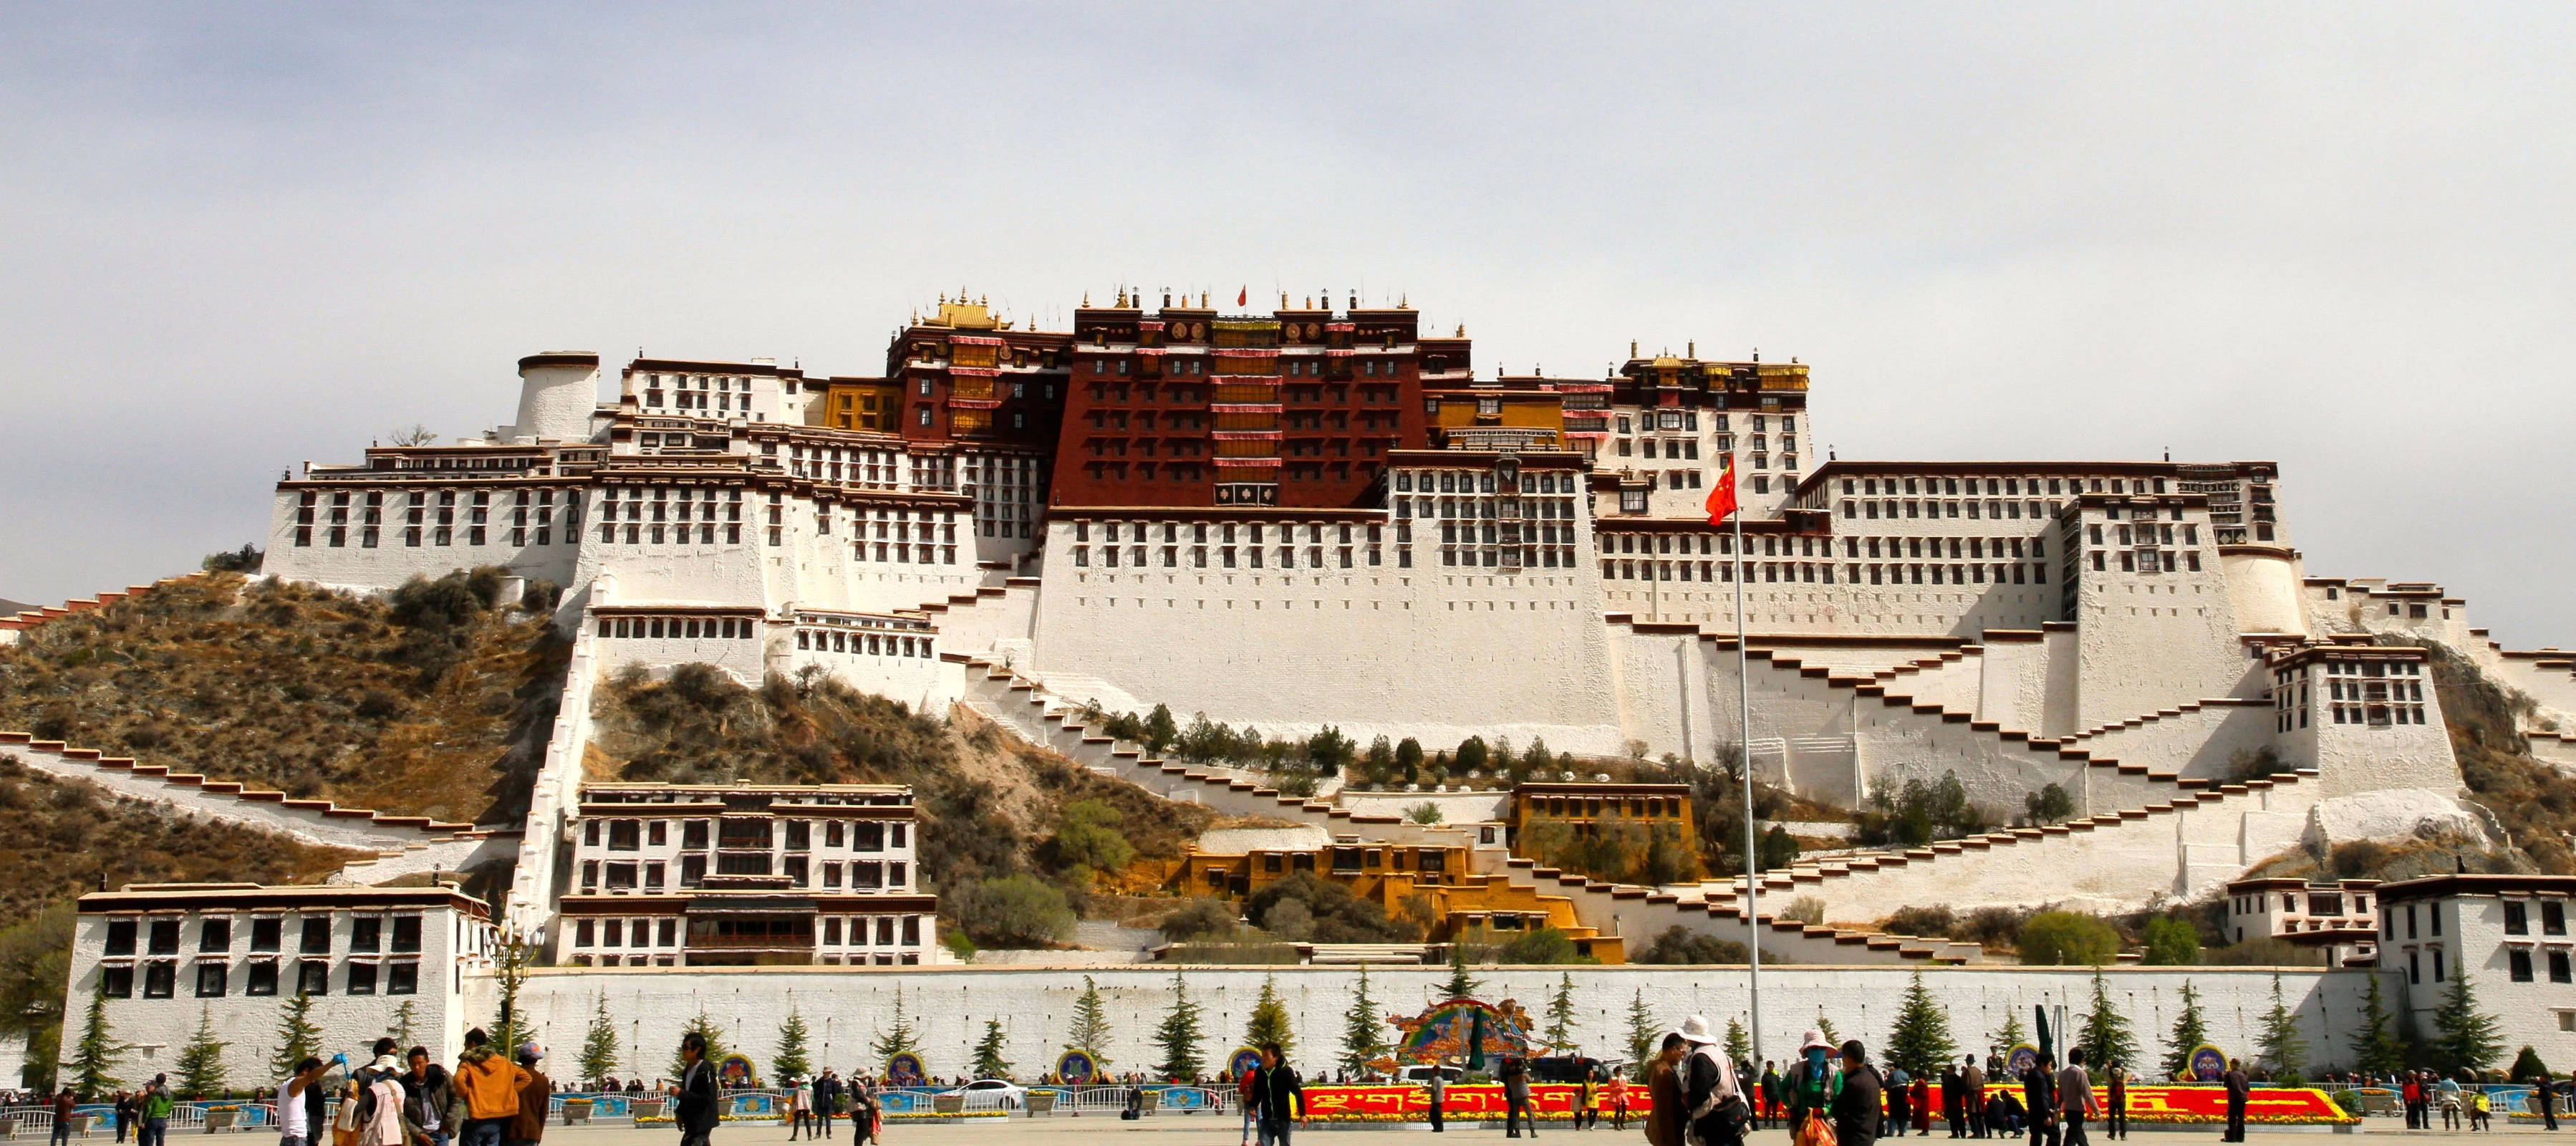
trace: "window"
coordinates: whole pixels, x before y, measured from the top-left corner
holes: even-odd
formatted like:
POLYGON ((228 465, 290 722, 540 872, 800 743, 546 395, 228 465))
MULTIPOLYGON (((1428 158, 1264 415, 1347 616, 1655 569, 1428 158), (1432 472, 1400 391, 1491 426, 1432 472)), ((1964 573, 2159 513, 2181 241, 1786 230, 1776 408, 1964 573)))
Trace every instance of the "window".
POLYGON ((329 962, 321 960, 303 960, 298 963, 297 991, 298 995, 325 996, 328 991, 329 962))
POLYGON ((202 921, 199 950, 203 952, 224 952, 230 948, 231 923, 230 919, 210 918, 202 921))
POLYGON ((391 951, 398 953, 416 953, 421 950, 422 916, 399 916, 393 920, 391 951))
POLYGON ((145 965, 144 998, 172 998, 175 992, 175 963, 167 961, 154 961, 145 965))
POLYGON ((2514 982, 2530 982, 2534 980, 2532 954, 2528 948, 2514 947, 2507 950, 2509 979, 2514 982))
POLYGON ((359 917, 353 919, 349 949, 353 952, 374 953, 381 949, 382 939, 382 919, 374 917, 359 917))
POLYGON ((101 967, 99 993, 110 998, 131 998, 133 989, 133 969, 131 965, 113 965, 101 967))
POLYGON ((156 955, 174 955, 178 953, 180 937, 180 921, 175 919, 158 919, 152 921, 149 930, 147 954, 156 955))
POLYGON ((301 922, 300 952, 306 954, 328 954, 331 949, 331 922, 329 916, 305 916, 301 922))
POLYGON ((278 990, 278 966, 273 960, 252 961, 248 966, 244 986, 244 994, 254 996, 274 996, 278 990))
POLYGON ((2528 906, 2525 902, 2508 900, 2503 903, 2505 933, 2511 935, 2529 935, 2528 906))
POLYGON ((220 962, 201 962, 197 967, 196 996, 203 998, 215 998, 225 996, 228 984, 228 966, 220 962))
POLYGON ((2570 952, 2562 949, 2548 951, 2547 955, 2548 977, 2550 982, 2564 984, 2571 982, 2570 952))
POLYGON ((354 962, 347 967, 346 993, 350 995, 371 995, 376 993, 377 979, 377 967, 374 963, 354 962))
POLYGON ((2541 903, 2542 930, 2545 935, 2561 936, 2567 934, 2565 906, 2562 902, 2552 900, 2541 903))
POLYGON ((106 929, 105 954, 112 956, 130 956, 136 953, 138 923, 134 920, 109 920, 106 929))

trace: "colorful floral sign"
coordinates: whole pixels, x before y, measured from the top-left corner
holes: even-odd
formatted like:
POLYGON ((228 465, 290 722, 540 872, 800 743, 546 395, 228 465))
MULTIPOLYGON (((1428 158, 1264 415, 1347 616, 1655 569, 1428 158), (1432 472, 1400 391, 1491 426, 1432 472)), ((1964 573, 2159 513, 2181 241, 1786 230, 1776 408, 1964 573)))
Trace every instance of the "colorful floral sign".
MULTIPOLYGON (((1428 1091, 1418 1086, 1309 1086, 1305 1088, 1312 1118, 1330 1121, 1428 1121, 1428 1091)), ((2224 1123, 2226 1112, 2225 1092, 2218 1087, 2141 1086, 2128 1089, 2128 1115, 2133 1121, 2180 1124, 2224 1123)), ((2320 1090, 2257 1087, 2248 1101, 2248 1123, 2263 1125, 2345 1125, 2357 1122, 2320 1090)), ((1503 1118, 1506 1105, 1499 1085, 1461 1085, 1449 1087, 1443 1105, 1444 1117, 1470 1120, 1503 1118)), ((1537 1116, 1563 1118, 1571 1115, 1579 1092, 1575 1086, 1538 1085, 1531 1087, 1531 1105, 1537 1116)), ((1642 1086, 1629 1090, 1630 1116, 1640 1116, 1651 1109, 1651 1097, 1642 1086)), ((1995 1085, 1988 1092, 2018 1091, 2015 1085, 1995 1085)), ((1933 1108, 1940 1109, 1939 1086, 1934 1086, 1933 1108)), ((2097 1100, 2107 1102, 2107 1094, 2096 1087, 2097 1100)))
POLYGON ((1467 1062, 1471 1057, 1471 1041, 1481 1039, 1482 1056, 1490 1063, 1506 1056, 1526 1056, 1544 1050, 1544 1044, 1533 1043, 1529 1016, 1513 999, 1506 999, 1497 1006, 1462 997, 1438 1003, 1412 1018, 1390 1015, 1387 1019, 1403 1032, 1395 1052, 1396 1059, 1417 1063, 1448 1061, 1467 1062))

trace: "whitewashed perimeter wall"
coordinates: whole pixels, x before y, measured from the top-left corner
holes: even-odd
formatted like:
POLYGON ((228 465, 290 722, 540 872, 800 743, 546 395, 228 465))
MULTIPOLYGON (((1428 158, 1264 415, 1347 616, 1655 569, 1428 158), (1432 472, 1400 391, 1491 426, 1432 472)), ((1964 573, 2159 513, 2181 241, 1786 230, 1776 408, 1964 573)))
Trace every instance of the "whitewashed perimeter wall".
POLYGON ((1429 746, 1453 745, 1469 735, 1509 735, 1516 744, 1541 736, 1555 750, 1615 754, 1623 751, 1615 717, 1619 706, 1590 576, 1582 570, 1535 570, 1513 575, 1432 568, 1135 571, 1073 568, 1059 529, 1037 625, 1036 666, 1038 677, 1069 698, 1098 699, 1112 708, 1166 703, 1185 722, 1193 712, 1275 734, 1303 733, 1329 723, 1364 744, 1375 735, 1416 736, 1429 746))
MULTIPOLYGON (((809 1025, 815 1063, 848 1071, 877 1068, 865 1047, 890 1021, 898 989, 934 1074, 964 1073, 987 1019, 1003 1021, 1007 1057, 1023 1079, 1052 1066, 1087 974, 1099 984, 1113 1026, 1106 1055, 1113 1069, 1146 1069, 1161 1058, 1151 1036, 1174 998, 1172 967, 1082 969, 887 969, 771 968, 711 971, 545 969, 533 974, 522 990, 523 1009, 541 1041, 564 1052, 578 1047, 603 997, 631 1071, 661 1075, 684 1025, 702 1012, 715 1021, 729 1047, 748 1054, 765 1069, 783 1019, 793 1006, 809 1025)), ((1580 1046, 1588 1053, 1624 1059, 1627 1008, 1639 997, 1664 1030, 1696 1012, 1719 1024, 1746 1016, 1747 976, 1737 969, 1631 967, 1477 969, 1483 999, 1514 998, 1537 1019, 1562 975, 1573 979, 1580 1046)), ((1275 976, 1297 1040, 1291 1057, 1311 1071, 1327 1066, 1357 989, 1358 972, 1344 967, 1192 968, 1182 973, 1191 999, 1204 1007, 1202 1055, 1211 1074, 1241 1038, 1265 978, 1275 976)), ((2188 980, 2200 994, 2212 1041, 2229 1053, 2249 1053, 2271 999, 2273 969, 2111 968, 2102 974, 2146 1055, 2157 1054, 2179 1011, 2181 985, 2188 980)), ((1821 1012, 1844 1037, 1882 1047, 1912 973, 1909 968, 1767 968, 1762 983, 1765 1052, 1783 1058, 1821 1012)), ((2033 1005, 2064 1006, 2071 1020, 2090 1007, 2092 972, 2083 969, 1980 967, 1926 969, 1923 980, 1948 1010, 1955 1039, 1981 1050, 2010 1012, 2028 1028, 2033 1005)), ((2296 968, 2277 971, 2285 1001, 2296 1008, 2319 1064, 2340 1061, 2371 972, 2296 968)), ((1446 967, 1372 969, 1369 988, 1382 1013, 1415 1014, 1435 998, 1446 967)), ((488 997, 469 999, 468 1014, 488 1015, 496 1008, 488 997)), ((2394 996, 2403 990, 2393 973, 2385 988, 2394 996)))
MULTIPOLYGON (((1977 637, 1986 629, 2030 629, 2058 617, 2056 585, 1851 585, 1845 580, 1848 561, 1815 558, 1805 564, 1834 564, 1836 584, 1754 581, 1745 587, 1746 626, 1756 633, 1977 637)), ((1612 578, 1603 582, 1602 607, 1608 612, 1629 612, 1643 620, 1696 623, 1714 630, 1732 631, 1736 612, 1733 584, 1612 578)))
MULTIPOLYGON (((567 585, 574 577, 583 546, 564 529, 551 530, 552 544, 508 546, 507 503, 492 505, 496 523, 485 526, 488 545, 467 545, 468 525, 452 526, 453 545, 431 545, 433 526, 423 525, 423 544, 414 548, 403 543, 405 496, 420 485, 369 486, 353 482, 320 490, 312 545, 298 547, 294 542, 300 488, 274 491, 271 529, 265 548, 264 574, 272 577, 361 593, 385 592, 418 575, 433 580, 456 570, 499 565, 513 574, 567 585), (345 546, 327 545, 329 497, 343 488, 352 496, 345 546), (364 496, 371 487, 386 495, 377 548, 360 545, 364 496)), ((514 487, 461 484, 445 487, 462 493, 485 488, 503 500, 514 487)), ((576 486, 568 496, 581 496, 576 486)))

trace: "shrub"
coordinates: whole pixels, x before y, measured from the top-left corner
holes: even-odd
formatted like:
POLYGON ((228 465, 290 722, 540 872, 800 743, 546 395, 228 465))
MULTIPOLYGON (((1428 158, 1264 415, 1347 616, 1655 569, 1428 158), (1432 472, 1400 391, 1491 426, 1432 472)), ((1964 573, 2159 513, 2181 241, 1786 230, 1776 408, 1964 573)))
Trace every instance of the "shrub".
POLYGON ((2003 907, 1986 907, 1973 910, 1955 920, 1950 931, 1950 938, 1993 947, 2009 948, 2017 946, 2020 930, 2029 912, 2003 907))
POLYGON ((1407 821, 1418 824, 1435 824, 1446 818, 1440 814, 1440 805, 1426 800, 1404 810, 1404 817, 1407 821))
POLYGON ((1631 962, 1651 964, 1679 965, 1746 964, 1750 958, 1745 943, 1721 939, 1693 932, 1677 924, 1665 929, 1643 950, 1630 955, 1631 962))
POLYGON ((201 570, 212 573, 235 572, 255 572, 262 569, 264 562, 264 553, 252 543, 246 543, 237 551, 218 552, 207 556, 201 561, 201 570))
POLYGON ((2025 809, 2028 822, 2034 825, 2062 823, 2073 813, 2073 803, 2071 797, 2060 784, 2051 783, 2025 796, 2025 809))
POLYGON ((1298 901, 1312 921, 1311 940, 1321 943, 1360 943, 1417 941, 1421 932, 1407 921, 1390 919, 1376 903, 1355 897, 1347 888, 1304 871, 1265 886, 1245 903, 1248 918, 1269 921, 1273 907, 1285 898, 1298 901))
POLYGON ((1930 938, 1947 938, 1955 921, 1954 913, 1948 905, 1909 906, 1901 908, 1882 921, 1881 926, 1890 933, 1930 938))
POLYGON ((1240 924, 1234 908, 1216 899, 1204 897, 1193 897, 1181 908, 1165 918, 1158 929, 1167 940, 1174 942, 1230 937, 1239 930, 1240 924))
POLYGON ((1063 892, 1031 875, 1013 874, 975 882, 952 894, 958 925, 978 944, 995 947, 1044 947, 1070 935, 1075 915, 1063 892))
POLYGON ((1811 924, 1820 924, 1824 921, 1825 906, 1822 900, 1813 896, 1797 896, 1774 913, 1775 918, 1811 924))
POLYGON ((2052 910, 2036 913, 2022 923, 2016 945, 2023 965, 2101 965, 2111 962, 2119 947, 2118 933, 2110 924, 2094 916, 2067 911, 2052 910))
POLYGON ((2197 928, 2186 920, 2168 917, 2156 917, 2147 921, 2144 932, 2145 950, 2142 962, 2151 965, 2188 965, 2199 962, 2200 940, 2197 928))
POLYGON ((1525 932, 1502 945, 1497 956, 1500 963, 1540 965, 1551 964, 1598 963, 1593 957, 1577 954, 1573 941, 1565 932, 1553 927, 1544 927, 1525 932))
POLYGON ((1986 830, 1984 814, 1967 800, 1963 785, 1954 772, 1945 772, 1939 783, 1927 783, 1919 777, 1907 781, 1893 796, 1884 786, 1870 796, 1870 807, 1856 817, 1855 841, 1864 846, 1900 845, 1918 848, 1939 839, 1957 838, 1986 830))
POLYGON ((1062 825, 1050 843, 1058 859, 1065 864, 1100 872, 1115 872, 1126 867, 1136 850, 1118 828, 1124 817, 1106 802, 1096 799, 1083 799, 1068 803, 1062 814, 1062 825))

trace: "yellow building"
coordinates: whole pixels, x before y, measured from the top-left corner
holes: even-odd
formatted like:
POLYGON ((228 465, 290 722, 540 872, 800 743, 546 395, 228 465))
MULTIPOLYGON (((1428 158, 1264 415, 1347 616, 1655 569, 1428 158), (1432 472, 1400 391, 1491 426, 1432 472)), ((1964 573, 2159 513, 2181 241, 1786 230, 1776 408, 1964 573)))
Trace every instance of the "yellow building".
POLYGON ((829 428, 898 433, 901 408, 900 387, 894 380, 882 378, 834 377, 823 382, 824 398, 808 407, 808 424, 829 428))
POLYGON ((1557 450, 1564 448, 1563 394, 1550 389, 1497 386, 1447 390, 1425 390, 1425 396, 1432 443, 1435 447, 1485 451, 1557 450))
POLYGON ((1596 836, 1608 824, 1634 823, 1644 826, 1678 825, 1682 840, 1697 839, 1689 786, 1681 784, 1601 783, 1522 783, 1514 788, 1507 823, 1509 841, 1517 856, 1524 829, 1541 821, 1565 822, 1578 839, 1596 836))
POLYGON ((1240 853, 1192 851, 1183 858, 1168 887, 1183 893, 1232 900, 1248 899, 1270 883, 1304 873, 1333 881, 1396 917, 1409 916, 1427 922, 1426 942, 1503 943, 1531 931, 1552 927, 1570 936, 1577 952, 1607 964, 1624 963, 1624 942, 1619 936, 1604 936, 1580 921, 1570 898, 1542 893, 1499 876, 1472 872, 1468 848, 1460 846, 1419 846, 1376 843, 1338 843, 1321 847, 1248 850, 1240 853))

